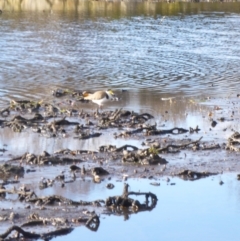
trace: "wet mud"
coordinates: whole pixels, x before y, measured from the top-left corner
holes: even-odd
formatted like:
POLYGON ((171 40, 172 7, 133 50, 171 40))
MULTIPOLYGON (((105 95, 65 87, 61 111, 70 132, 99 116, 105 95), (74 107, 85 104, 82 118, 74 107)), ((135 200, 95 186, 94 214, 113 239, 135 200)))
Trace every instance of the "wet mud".
MULTIPOLYGON (((55 89, 52 93, 54 101, 50 103, 39 100, 11 100, 8 106, 4 107, 0 112, 1 117, 0 122, 1 127, 11 132, 21 133, 26 132, 53 140, 57 138, 77 139, 83 141, 108 135, 110 144, 99 146, 97 151, 85 149, 65 149, 57 150, 52 153, 45 151, 40 154, 27 152, 16 156, 12 153, 8 153, 7 146, 0 149, 2 153, 0 167, 0 195, 1 201, 8 204, 0 210, 0 221, 5 230, 0 235, 1 240, 15 240, 20 237, 31 239, 38 239, 49 240, 56 236, 69 234, 75 227, 83 225, 93 231, 97 231, 100 226, 99 214, 122 215, 152 210, 156 207, 158 198, 154 193, 148 192, 129 191, 128 188, 131 183, 131 178, 143 178, 152 180, 151 185, 160 186, 160 178, 178 177, 184 180, 192 181, 226 172, 240 172, 240 167, 238 160, 240 149, 240 134, 238 133, 239 111, 240 100, 237 95, 224 99, 208 99, 200 100, 195 104, 209 106, 208 116, 204 116, 209 124, 209 132, 202 132, 198 123, 191 127, 183 126, 177 126, 167 129, 154 124, 154 116, 150 113, 138 113, 133 110, 116 109, 110 111, 103 107, 95 110, 89 110, 77 108, 77 104, 94 105, 83 98, 82 91, 55 89), (106 180, 108 183, 105 188, 114 189, 114 182, 119 181, 123 183, 123 192, 118 195, 105 197, 98 196, 95 200, 76 200, 66 191, 80 182, 90 181, 96 185, 106 180), (62 188, 67 195, 54 194, 43 196, 38 195, 38 190, 52 189, 56 186, 62 188), (226 133, 227 138, 209 136, 213 131, 226 133), (115 146, 114 140, 123 139, 125 144, 121 146, 115 146), (13 203, 18 203, 21 208, 9 208, 13 203), (133 145, 131 140, 138 140, 141 145, 133 145), (222 128, 221 123, 228 123, 227 127, 222 128), (31 185, 29 185, 29 178, 32 174, 31 185), (33 232, 37 228, 38 232, 33 232)), ((235 179, 240 179, 238 174, 235 179)))

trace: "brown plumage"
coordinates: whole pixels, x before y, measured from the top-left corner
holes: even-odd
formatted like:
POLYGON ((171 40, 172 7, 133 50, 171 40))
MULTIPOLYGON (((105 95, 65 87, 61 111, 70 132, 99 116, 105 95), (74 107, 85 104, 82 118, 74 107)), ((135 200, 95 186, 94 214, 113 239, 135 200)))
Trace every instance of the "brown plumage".
POLYGON ((92 94, 87 92, 83 92, 83 96, 85 100, 90 100, 95 103, 99 105, 100 106, 104 105, 102 104, 104 103, 111 100, 115 100, 117 99, 115 95, 112 90, 109 90, 105 91, 96 91, 96 92, 92 94))

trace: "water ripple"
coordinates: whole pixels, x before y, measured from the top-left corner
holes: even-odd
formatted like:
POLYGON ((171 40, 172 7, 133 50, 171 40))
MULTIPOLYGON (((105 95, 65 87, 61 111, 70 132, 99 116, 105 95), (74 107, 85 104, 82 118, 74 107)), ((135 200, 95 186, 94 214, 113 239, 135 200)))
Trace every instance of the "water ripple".
POLYGON ((101 18, 97 19, 73 19, 57 14, 49 16, 39 13, 30 13, 26 15, 3 15, 0 27, 0 31, 5 33, 0 37, 1 52, 0 63, 1 67, 0 80, 0 95, 4 98, 23 96, 30 98, 34 96, 43 97, 53 86, 64 86, 69 87, 69 79, 73 88, 82 89, 86 88, 101 89, 108 87, 117 88, 147 89, 151 91, 164 93, 181 92, 187 95, 206 93, 218 95, 223 95, 236 90, 236 85, 239 81, 240 71, 240 16, 236 14, 224 15, 202 13, 198 15, 180 16, 169 16, 164 19, 140 16, 136 17, 116 19, 101 18), (208 89, 213 83, 216 88, 208 89), (38 89, 37 93, 32 89, 38 89))

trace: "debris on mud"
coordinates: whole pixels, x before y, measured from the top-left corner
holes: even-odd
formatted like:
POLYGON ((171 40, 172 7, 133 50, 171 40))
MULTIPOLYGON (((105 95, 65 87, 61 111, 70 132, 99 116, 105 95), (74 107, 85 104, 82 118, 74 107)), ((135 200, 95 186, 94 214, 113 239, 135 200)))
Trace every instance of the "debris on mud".
POLYGON ((193 181, 198 180, 202 178, 208 177, 213 175, 217 175, 218 173, 202 172, 193 171, 189 170, 184 170, 174 175, 178 176, 184 180, 188 180, 193 181))
MULTIPOLYGON (((121 181, 125 181, 129 178, 147 178, 151 180, 150 185, 160 186, 159 180, 164 176, 176 176, 185 180, 193 181, 220 173, 222 169, 216 167, 222 160, 209 168, 208 162, 197 163, 192 159, 208 156, 213 152, 240 152, 240 134, 236 132, 228 138, 227 144, 216 141, 205 140, 206 134, 199 128, 198 123, 194 123, 195 128, 189 127, 178 127, 160 128, 154 121, 154 117, 149 113, 139 113, 121 108, 114 110, 102 110, 90 111, 76 108, 74 103, 89 104, 84 98, 81 91, 76 91, 56 89, 51 93, 56 98, 54 102, 25 100, 11 100, 9 104, 0 111, 0 124, 1 128, 20 135, 25 132, 38 138, 53 140, 66 138, 81 143, 85 143, 89 141, 102 140, 106 134, 109 138, 108 144, 102 143, 94 149, 71 149, 65 148, 51 152, 44 151, 40 154, 27 152, 16 157, 11 153, 2 157, 3 161, 0 166, 0 199, 10 203, 12 196, 17 196, 17 202, 27 204, 24 209, 18 208, 17 212, 6 209, 0 210, 0 221, 7 226, 9 221, 14 220, 15 225, 8 228, 6 232, 2 234, 0 238, 5 239, 11 235, 12 231, 17 231, 18 237, 48 240, 55 236, 69 234, 73 228, 83 224, 92 231, 97 231, 100 225, 99 214, 125 215, 127 209, 130 214, 154 209, 157 204, 157 196, 150 192, 138 192, 128 191, 128 184, 125 183, 122 195, 105 197, 92 201, 75 200, 55 193, 51 195, 41 196, 37 195, 40 190, 48 191, 60 187, 63 193, 78 182, 91 182, 96 186, 104 180, 109 180, 105 187, 114 192, 115 183, 108 183, 114 177, 121 181), (30 232, 31 228, 36 226, 43 226, 49 231, 42 234, 30 232), (25 179, 34 172, 34 179, 32 185, 25 185, 25 179), (135 144, 131 140, 139 140, 139 145, 135 144), (142 202, 134 197, 139 197, 146 201, 142 202), (120 143, 117 147, 116 143, 120 143), (91 208, 90 212, 87 208, 91 208)), ((212 119, 213 113, 209 119, 209 126, 216 130, 227 118, 213 116, 219 123, 212 119)), ((4 154, 8 151, 3 148, 0 151, 4 154)), ((213 110, 220 111, 220 107, 213 110)), ((168 183, 172 186, 176 183, 168 183)))
POLYGON ((131 210, 132 212, 152 210, 156 205, 158 200, 156 195, 150 192, 146 193, 138 192, 129 192, 128 189, 129 185, 125 183, 124 187, 123 194, 119 196, 115 196, 109 197, 106 199, 106 206, 108 207, 120 209, 123 208, 127 208, 131 210), (141 203, 137 200, 128 197, 133 195, 138 196, 145 196, 145 202, 143 203, 141 203))
POLYGON ((239 132, 235 132, 235 133, 231 135, 228 139, 228 143, 227 144, 226 149, 231 151, 240 152, 240 134, 239 132))
MULTIPOLYGON (((128 189, 129 185, 125 183, 123 193, 122 195, 109 197, 104 201, 103 199, 97 200, 91 202, 87 201, 74 201, 70 199, 55 195, 44 197, 38 197, 34 191, 23 189, 25 190, 8 190, 4 188, 0 189, 0 194, 14 194, 14 193, 18 194, 20 202, 24 201, 31 204, 31 205, 40 206, 42 215, 44 215, 44 210, 49 210, 48 206, 59 206, 60 204, 66 208, 69 206, 75 207, 80 206, 92 206, 97 208, 105 206, 107 209, 111 208, 111 212, 115 213, 117 211, 118 215, 124 207, 132 211, 129 212, 138 212, 152 210, 157 204, 157 196, 150 192, 146 193, 134 192, 129 192, 128 189), (145 196, 145 203, 141 203, 136 199, 129 198, 133 195, 138 196, 142 195, 145 196)), ((35 212, 34 212, 28 216, 21 214, 21 219, 26 221, 21 225, 14 225, 7 229, 7 231, 0 235, 0 239, 6 239, 13 231, 17 231, 19 239, 21 237, 32 239, 40 239, 44 240, 61 235, 66 235, 73 230, 72 226, 77 226, 84 222, 86 227, 95 232, 99 228, 100 222, 99 216, 94 212, 83 212, 85 215, 81 217, 79 212, 70 212, 66 217, 62 213, 62 217, 52 216, 48 217, 49 214, 44 217, 35 212), (35 227, 37 226, 53 227, 58 226, 56 230, 41 234, 25 231, 23 227, 35 227)), ((1 221, 6 221, 13 218, 0 214, 1 221)), ((17 216, 13 212, 13 216, 17 216)))

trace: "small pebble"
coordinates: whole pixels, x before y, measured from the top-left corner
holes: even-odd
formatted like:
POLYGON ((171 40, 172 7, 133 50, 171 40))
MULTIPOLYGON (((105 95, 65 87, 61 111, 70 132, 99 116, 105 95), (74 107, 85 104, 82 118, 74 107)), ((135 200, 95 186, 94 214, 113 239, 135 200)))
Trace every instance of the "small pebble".
POLYGON ((222 180, 218 183, 221 185, 225 184, 224 183, 222 180))

